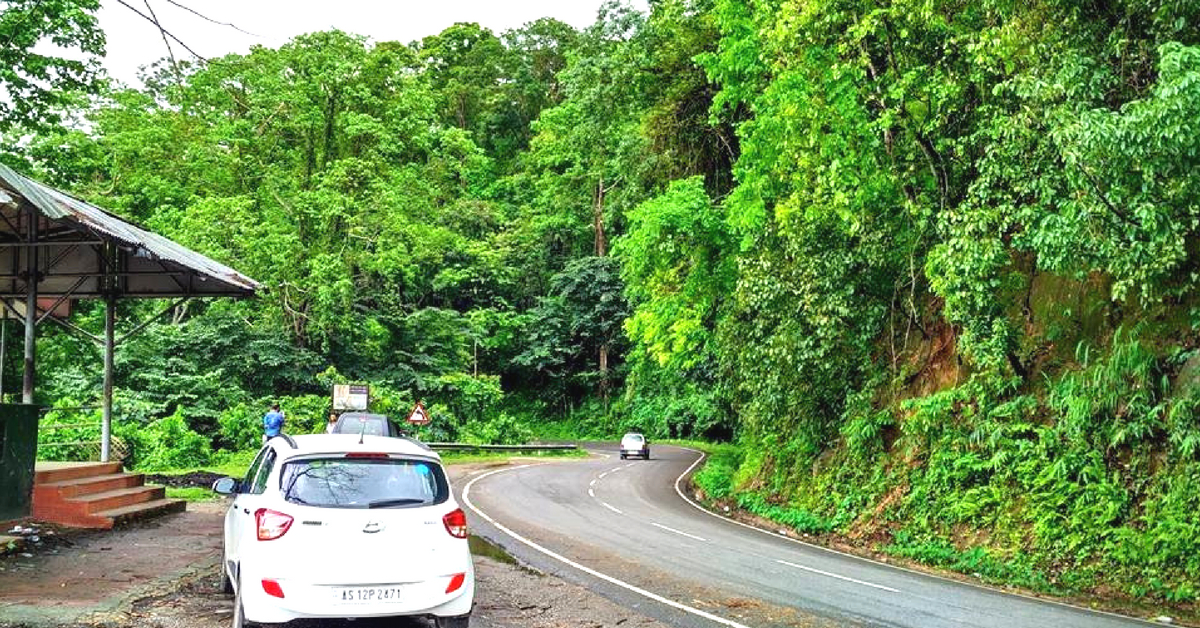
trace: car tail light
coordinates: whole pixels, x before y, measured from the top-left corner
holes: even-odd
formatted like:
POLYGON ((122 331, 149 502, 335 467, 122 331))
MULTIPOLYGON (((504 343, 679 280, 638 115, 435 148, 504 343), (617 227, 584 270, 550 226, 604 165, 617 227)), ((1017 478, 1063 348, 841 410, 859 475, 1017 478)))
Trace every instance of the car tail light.
POLYGON ((284 594, 280 585, 276 580, 268 579, 263 579, 262 584, 263 590, 269 595, 279 598, 285 598, 284 594))
POLYGON ((255 516, 257 531, 257 539, 261 541, 273 540, 281 537, 286 533, 293 523, 293 518, 289 515, 265 508, 260 508, 255 512, 255 516))
POLYGON ((456 509, 447 514, 443 518, 443 522, 448 533, 457 538, 464 539, 468 537, 467 523, 465 513, 460 509, 456 509))
POLYGON ((453 575, 444 593, 451 593, 461 588, 465 580, 465 573, 460 573, 453 575))
POLYGON ((373 459, 385 459, 389 458, 389 454, 381 452, 350 452, 345 455, 346 458, 373 459))

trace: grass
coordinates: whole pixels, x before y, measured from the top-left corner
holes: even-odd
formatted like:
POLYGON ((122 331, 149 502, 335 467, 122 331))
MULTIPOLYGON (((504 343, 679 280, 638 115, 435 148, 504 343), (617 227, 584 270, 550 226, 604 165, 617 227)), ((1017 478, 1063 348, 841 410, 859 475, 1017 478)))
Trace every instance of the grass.
POLYGON ((211 501, 221 498, 210 489, 197 487, 166 487, 166 497, 172 499, 183 499, 189 502, 200 502, 211 501))
POLYGON ((977 547, 961 550, 944 541, 936 539, 925 539, 901 531, 894 543, 878 548, 885 553, 915 560, 919 562, 974 576, 988 583, 1015 585, 1035 591, 1057 595, 1062 595, 1066 592, 1055 586, 1041 573, 1027 564, 1014 560, 1008 560, 995 556, 985 548, 977 547))
POLYGON ((662 440, 652 440, 651 445, 658 444, 662 444, 688 448, 701 451, 711 456, 716 453, 733 446, 727 443, 713 443, 704 441, 673 439, 666 439, 662 440))
POLYGON ((440 454, 444 464, 463 464, 481 462, 498 461, 516 457, 525 458, 545 458, 549 459, 570 458, 586 458, 589 454, 583 449, 574 450, 541 452, 524 452, 520 453, 506 452, 447 452, 440 454))
POLYGON ((170 468, 159 470, 141 470, 148 473, 173 476, 197 472, 209 472, 231 477, 240 478, 244 475, 257 454, 258 449, 236 452, 218 451, 210 464, 197 467, 175 468, 170 468))

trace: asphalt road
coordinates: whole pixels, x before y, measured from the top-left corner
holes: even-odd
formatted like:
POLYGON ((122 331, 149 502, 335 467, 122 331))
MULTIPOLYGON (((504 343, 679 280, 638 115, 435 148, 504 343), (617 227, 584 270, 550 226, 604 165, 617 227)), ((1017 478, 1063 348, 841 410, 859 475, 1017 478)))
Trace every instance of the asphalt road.
POLYGON ((682 627, 764 628, 778 626, 852 626, 926 628, 1127 628, 1150 623, 1028 598, 925 575, 821 549, 748 528, 698 509, 677 493, 676 482, 700 457, 696 451, 655 445, 651 461, 620 460, 613 445, 593 448, 609 457, 511 467, 476 475, 464 485, 464 498, 475 532, 485 534, 531 565, 585 585, 616 602, 671 625, 682 627))

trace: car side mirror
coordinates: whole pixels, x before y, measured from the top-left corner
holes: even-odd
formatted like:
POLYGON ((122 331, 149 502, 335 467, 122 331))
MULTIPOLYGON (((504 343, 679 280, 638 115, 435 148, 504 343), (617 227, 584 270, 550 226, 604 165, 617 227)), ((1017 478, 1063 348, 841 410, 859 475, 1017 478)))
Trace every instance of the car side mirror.
POLYGON ((212 486, 212 490, 217 493, 223 495, 229 495, 239 493, 238 480, 228 477, 224 477, 215 481, 212 486))

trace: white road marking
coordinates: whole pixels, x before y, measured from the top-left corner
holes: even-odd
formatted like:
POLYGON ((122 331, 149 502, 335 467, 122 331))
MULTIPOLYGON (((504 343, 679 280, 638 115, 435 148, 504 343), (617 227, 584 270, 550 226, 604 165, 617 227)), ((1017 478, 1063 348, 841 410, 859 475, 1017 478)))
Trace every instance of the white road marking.
POLYGON ((701 537, 684 532, 655 522, 651 522, 651 525, 692 539, 703 542, 707 542, 707 540, 701 537))
POLYGON ((609 472, 608 471, 601 473, 598 477, 598 479, 602 479, 607 476, 609 472))
POLYGON ((621 515, 625 514, 620 510, 603 501, 600 501, 601 505, 617 514, 621 515))
POLYGON ((497 473, 528 467, 534 465, 521 465, 514 467, 497 469, 474 478, 463 488, 462 495, 464 504, 471 510, 498 529, 519 542, 551 558, 604 581, 652 600, 730 628, 750 628, 745 625, 681 603, 664 597, 577 563, 522 536, 498 522, 474 505, 470 498, 470 491, 475 483, 497 473))
POLYGON ((595 492, 593 489, 589 488, 588 491, 589 496, 593 498, 595 498, 595 492))
POLYGON ((777 559, 775 562, 791 567, 825 576, 887 591, 894 593, 901 593, 897 589, 840 575, 808 567, 777 559))
POLYGON ((597 481, 598 480, 594 479, 589 483, 589 486, 594 487, 597 481))

